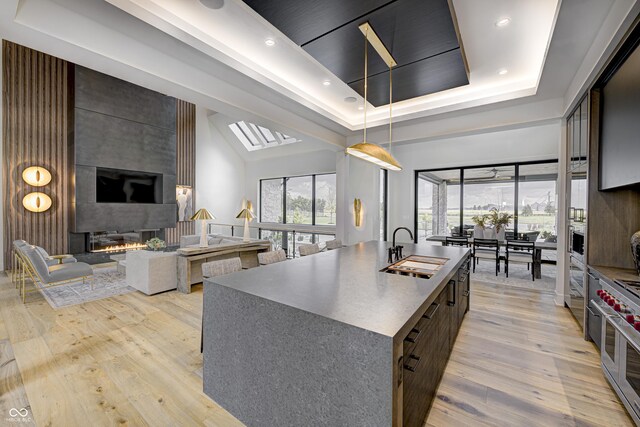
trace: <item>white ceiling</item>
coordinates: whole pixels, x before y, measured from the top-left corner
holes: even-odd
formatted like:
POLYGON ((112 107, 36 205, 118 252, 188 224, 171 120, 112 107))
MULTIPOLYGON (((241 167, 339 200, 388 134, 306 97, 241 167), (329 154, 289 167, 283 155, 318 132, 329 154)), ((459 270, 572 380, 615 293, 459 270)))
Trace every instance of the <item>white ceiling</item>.
MULTIPOLYGON (((276 129, 322 147, 327 143, 338 149, 358 138, 362 113, 343 101, 344 95, 356 96, 345 84, 334 81, 328 88, 321 84, 328 72, 238 0, 226 0, 223 8, 216 11, 203 8, 196 0, 110 0, 116 7, 103 0, 3 0, 0 4, 0 36, 4 38, 222 113, 231 120, 245 120, 276 129), (235 24, 222 41, 246 32, 255 38, 256 58, 280 58, 278 51, 289 52, 283 58, 319 74, 304 83, 291 85, 287 74, 283 76, 261 63, 262 70, 233 57, 245 51, 239 45, 239 53, 206 32, 194 29, 194 22, 232 11, 236 13, 227 22, 235 24), (175 18, 173 8, 197 11, 198 20, 175 18), (277 45, 268 49, 264 44, 265 37, 274 37, 277 45)), ((522 123, 559 119, 565 113, 567 104, 583 91, 640 9, 640 0, 560 0, 517 0, 453 0, 472 73, 472 85, 480 81, 485 89, 458 96, 457 89, 425 97, 425 105, 419 106, 420 99, 403 102, 403 122, 396 125, 393 138, 408 142, 479 131, 497 126, 512 127, 522 123), (513 19, 507 28, 497 29, 493 22, 503 15, 513 19), (497 70, 504 67, 510 71, 504 76, 498 76, 497 70), (539 11, 525 10, 543 4, 539 11), (517 47, 531 44, 531 50, 517 47)), ((368 116, 368 126, 387 125, 388 109, 380 107, 377 121, 368 116)), ((382 127, 370 129, 372 141, 384 142, 389 132, 382 127)), ((398 103, 394 108, 394 116, 402 109, 398 103)), ((294 149, 297 143, 281 149, 294 149)))
MULTIPOLYGON (((213 10, 205 7, 197 0, 106 0, 112 4, 203 52, 255 78, 294 99, 303 99, 319 113, 342 123, 352 130, 362 128, 364 114, 357 108, 363 101, 359 95, 240 0, 226 0, 222 8, 213 10), (265 45, 265 39, 274 39, 275 45, 271 47, 265 45), (345 97, 355 97, 358 101, 354 103, 344 102, 345 97), (329 87, 322 84, 326 81, 332 82, 329 87)), ((452 0, 470 72, 470 84, 465 86, 396 103, 393 107, 395 121, 412 118, 535 94, 544 64, 559 8, 559 0, 452 0), (499 28, 495 23, 503 18, 510 18, 510 24, 499 28), (499 70, 508 70, 506 74, 500 75, 499 70)), ((369 104, 368 123, 374 126, 389 119, 388 105, 375 108, 369 104)))

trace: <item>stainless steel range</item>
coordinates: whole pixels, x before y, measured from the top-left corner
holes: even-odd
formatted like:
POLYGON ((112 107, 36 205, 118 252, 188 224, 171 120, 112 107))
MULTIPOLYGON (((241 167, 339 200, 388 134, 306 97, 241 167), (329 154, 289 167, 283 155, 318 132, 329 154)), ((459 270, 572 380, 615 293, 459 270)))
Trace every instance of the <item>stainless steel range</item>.
POLYGON ((596 299, 591 299, 591 306, 596 308, 602 319, 601 361, 605 375, 612 386, 616 391, 627 408, 636 425, 640 425, 640 282, 629 282, 615 280, 615 287, 603 282, 602 289, 598 289, 596 299))

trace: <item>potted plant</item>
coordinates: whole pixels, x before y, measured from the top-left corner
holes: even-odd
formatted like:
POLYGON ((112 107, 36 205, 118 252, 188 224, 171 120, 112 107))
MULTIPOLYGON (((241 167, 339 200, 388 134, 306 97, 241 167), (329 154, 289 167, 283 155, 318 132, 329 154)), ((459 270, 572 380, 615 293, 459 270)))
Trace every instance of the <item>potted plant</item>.
POLYGON ((162 249, 166 248, 166 242, 156 237, 153 238, 145 242, 148 248, 153 251, 158 251, 162 249))
POLYGON ((489 224, 493 226, 496 236, 497 240, 505 240, 506 227, 508 226, 513 218, 513 215, 506 212, 500 212, 497 208, 493 208, 488 215, 488 220, 489 224))
POLYGON ((484 235, 486 223, 489 217, 485 214, 482 215, 476 215, 471 218, 474 224, 473 235, 474 237, 483 238, 484 238, 484 235))

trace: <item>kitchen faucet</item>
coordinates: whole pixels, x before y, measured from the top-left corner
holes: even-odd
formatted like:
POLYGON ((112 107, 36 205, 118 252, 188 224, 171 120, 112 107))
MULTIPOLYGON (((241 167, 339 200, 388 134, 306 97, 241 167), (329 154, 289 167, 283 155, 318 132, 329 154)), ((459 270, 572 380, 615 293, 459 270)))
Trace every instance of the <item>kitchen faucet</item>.
POLYGON ((402 253, 403 246, 399 245, 396 245, 396 233, 400 230, 406 230, 409 234, 411 239, 413 240, 413 233, 409 228, 405 227, 399 227, 394 230, 393 235, 392 242, 392 246, 389 250, 388 262, 392 263, 395 254, 395 261, 398 261, 403 256, 402 253))

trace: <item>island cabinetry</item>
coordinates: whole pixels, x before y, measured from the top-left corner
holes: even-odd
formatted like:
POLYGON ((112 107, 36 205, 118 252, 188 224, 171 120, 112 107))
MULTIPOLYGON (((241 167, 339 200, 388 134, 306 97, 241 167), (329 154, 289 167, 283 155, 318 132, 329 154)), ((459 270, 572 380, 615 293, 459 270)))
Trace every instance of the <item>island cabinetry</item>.
POLYGON ((422 426, 433 402, 461 324, 468 309, 469 299, 469 264, 467 259, 405 338, 403 344, 403 427, 422 426))
POLYGON ((427 310, 411 333, 405 338, 403 359, 404 363, 403 376, 403 426, 422 426, 436 393, 437 388, 445 367, 449 351, 449 321, 447 309, 448 290, 445 288, 427 310), (410 341, 415 340, 415 344, 410 341))

